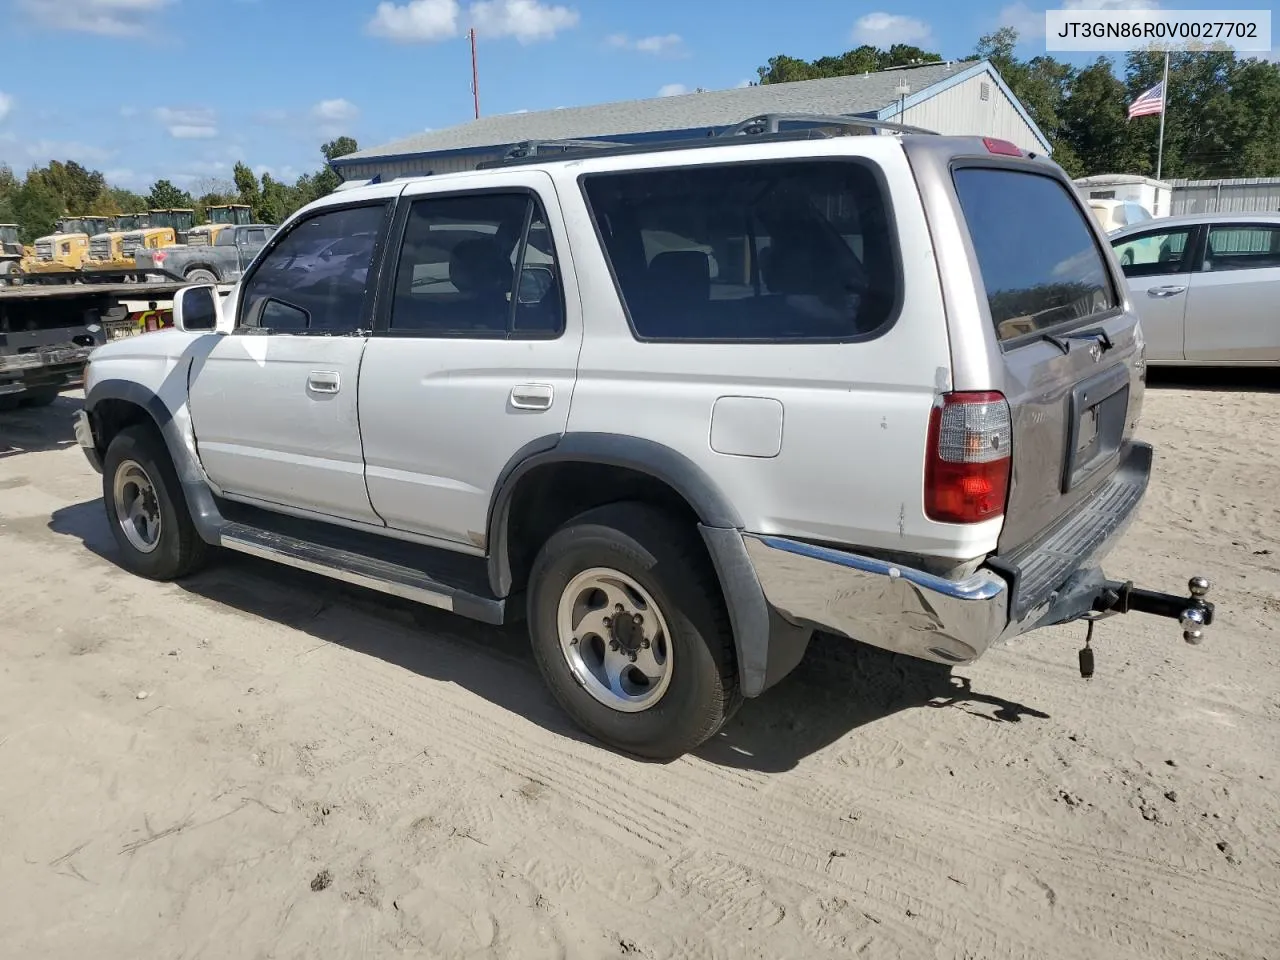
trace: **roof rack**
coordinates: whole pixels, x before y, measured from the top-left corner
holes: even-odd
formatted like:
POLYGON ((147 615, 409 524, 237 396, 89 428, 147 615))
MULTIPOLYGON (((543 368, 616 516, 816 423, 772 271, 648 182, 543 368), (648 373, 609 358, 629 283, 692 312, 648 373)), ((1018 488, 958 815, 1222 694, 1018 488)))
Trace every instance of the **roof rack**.
POLYGON ((937 135, 936 131, 923 128, 870 118, 838 115, 772 113, 755 116, 721 132, 718 137, 730 137, 744 135, 757 135, 804 131, 785 131, 781 129, 784 123, 809 124, 808 130, 824 137, 829 136, 821 131, 825 127, 843 127, 854 128, 868 133, 881 130, 920 135, 937 135))
POLYGON ((626 143, 607 141, 576 139, 549 139, 524 141, 512 147, 505 156, 504 160, 515 160, 548 154, 565 153, 577 150, 592 151, 632 146, 626 143))
POLYGON ((511 148, 503 158, 479 163, 475 169, 484 170, 516 165, 562 160, 568 161, 588 156, 622 156, 641 153, 664 152, 730 145, 740 136, 760 137, 779 142, 831 137, 820 128, 838 126, 860 129, 868 133, 880 130, 911 134, 937 135, 935 131, 875 119, 813 114, 766 114, 755 116, 718 132, 713 128, 707 128, 706 138, 686 138, 638 144, 576 139, 526 141, 511 148), (793 122, 811 124, 804 128, 783 131, 780 124, 793 122))

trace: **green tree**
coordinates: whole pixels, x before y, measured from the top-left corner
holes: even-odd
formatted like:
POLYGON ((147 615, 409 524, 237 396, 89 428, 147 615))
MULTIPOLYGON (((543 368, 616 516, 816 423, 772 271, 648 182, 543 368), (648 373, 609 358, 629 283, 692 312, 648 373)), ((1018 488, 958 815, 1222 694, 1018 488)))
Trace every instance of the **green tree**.
POLYGON ((825 56, 810 62, 785 55, 771 57, 766 66, 756 68, 760 84, 780 83, 860 74, 919 63, 941 62, 941 55, 911 45, 895 44, 885 51, 870 45, 863 45, 836 56, 825 56))
POLYGON ((1122 172, 1134 169, 1137 158, 1127 117, 1126 92, 1124 84, 1113 74, 1111 60, 1099 57, 1093 64, 1079 71, 1060 107, 1061 126, 1057 132, 1057 147, 1054 158, 1074 177, 1106 172, 1122 172), (1059 153, 1067 153, 1073 162, 1069 167, 1059 153))
POLYGON ((15 201, 21 185, 9 166, 5 164, 0 164, 0 223, 17 223, 17 217, 15 206, 15 201))
POLYGON ((33 243, 36 238, 53 233, 57 219, 64 214, 65 208, 63 200, 42 177, 29 174, 15 196, 13 203, 15 218, 19 225, 21 239, 24 244, 33 243))
POLYGON ((161 179, 154 183, 147 199, 150 209, 194 208, 194 201, 189 193, 178 188, 167 179, 161 179))

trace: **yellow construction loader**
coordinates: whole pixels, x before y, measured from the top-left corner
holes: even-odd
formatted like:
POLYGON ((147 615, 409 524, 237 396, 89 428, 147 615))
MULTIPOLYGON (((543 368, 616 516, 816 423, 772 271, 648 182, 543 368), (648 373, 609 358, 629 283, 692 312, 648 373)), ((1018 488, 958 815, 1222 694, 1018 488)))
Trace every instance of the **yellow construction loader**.
POLYGON ((15 224, 0 224, 0 287, 17 284, 21 282, 24 251, 19 239, 19 226, 15 224))
POLYGON ((86 282, 115 282, 139 278, 135 256, 139 249, 158 249, 186 242, 194 220, 194 211, 189 209, 155 209, 147 212, 119 217, 118 229, 94 237, 89 255, 83 262, 80 272, 86 282))
POLYGON ((238 204, 230 204, 226 205, 212 206, 207 208, 207 216, 210 225, 249 225, 252 221, 252 211, 250 205, 238 204))
POLYGON ((36 238, 33 257, 23 259, 21 266, 24 282, 33 283, 73 283, 78 279, 81 265, 88 252, 90 235, 104 230, 110 220, 104 217, 62 217, 57 222, 54 234, 36 238))

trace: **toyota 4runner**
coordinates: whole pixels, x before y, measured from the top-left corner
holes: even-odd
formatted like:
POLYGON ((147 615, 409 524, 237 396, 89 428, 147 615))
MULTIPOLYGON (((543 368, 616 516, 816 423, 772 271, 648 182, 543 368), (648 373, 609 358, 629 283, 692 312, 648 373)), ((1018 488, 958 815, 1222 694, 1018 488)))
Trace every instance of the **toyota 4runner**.
MULTIPOLYGON (((584 729, 612 746, 647 757, 677 757, 713 735, 742 701, 767 689, 797 665, 815 628, 944 665, 970 662, 998 641, 1046 625, 1137 610, 1178 620, 1189 643, 1213 620, 1207 581, 1193 577, 1187 597, 1154 592, 1105 577, 1097 565, 1138 509, 1152 466, 1152 447, 1133 439, 1145 388, 1141 329, 1107 240, 1059 166, 1002 141, 910 133, 813 137, 813 131, 771 132, 778 125, 712 141, 528 157, 467 172, 358 187, 314 202, 281 226, 224 301, 209 285, 186 288, 174 298, 175 329, 104 345, 92 355, 77 436, 101 474, 107 515, 125 568, 162 581, 194 572, 214 546, 250 554, 492 623, 526 616, 537 663, 554 696, 584 729)), ((834 120, 843 131, 866 134, 857 121, 834 120)))

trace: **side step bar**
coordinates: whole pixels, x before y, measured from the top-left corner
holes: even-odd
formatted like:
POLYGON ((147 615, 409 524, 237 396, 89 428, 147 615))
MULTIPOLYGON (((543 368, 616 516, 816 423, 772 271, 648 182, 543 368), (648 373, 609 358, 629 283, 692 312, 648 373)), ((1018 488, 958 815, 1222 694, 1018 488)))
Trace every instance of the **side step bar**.
POLYGON ((291 567, 430 606, 497 626, 504 622, 505 601, 476 595, 434 579, 428 572, 388 562, 346 550, 324 546, 304 540, 239 523, 229 522, 220 529, 220 545, 229 550, 265 559, 291 567))

